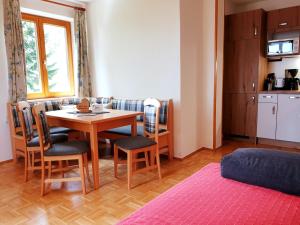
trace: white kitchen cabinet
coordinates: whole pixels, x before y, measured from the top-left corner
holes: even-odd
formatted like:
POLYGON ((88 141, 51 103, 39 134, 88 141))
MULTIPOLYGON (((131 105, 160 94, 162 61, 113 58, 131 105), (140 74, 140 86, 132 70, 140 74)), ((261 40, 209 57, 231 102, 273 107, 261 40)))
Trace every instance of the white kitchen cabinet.
POLYGON ((270 95, 261 94, 259 95, 258 112, 258 116, 257 133, 257 137, 262 138, 271 139, 275 139, 276 137, 277 107, 277 95, 270 95))
POLYGON ((296 94, 279 94, 278 97, 278 105, 277 120, 277 124, 276 139, 279 140, 295 142, 300 142, 300 95, 296 94))

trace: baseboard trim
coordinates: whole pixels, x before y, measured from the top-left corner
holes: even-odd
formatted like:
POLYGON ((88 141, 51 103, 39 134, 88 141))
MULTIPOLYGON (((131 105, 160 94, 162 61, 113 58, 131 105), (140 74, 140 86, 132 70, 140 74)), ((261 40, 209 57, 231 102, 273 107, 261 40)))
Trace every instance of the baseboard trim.
POLYGON ((8 163, 13 162, 13 159, 8 160, 0 161, 0 165, 2 165, 8 163))
POLYGON ((192 156, 202 150, 208 149, 203 147, 187 155, 182 158, 174 157, 174 159, 179 160, 181 161, 186 159, 192 156))
POLYGON ((295 149, 300 150, 300 143, 296 142, 282 141, 278 140, 266 139, 262 138, 258 138, 258 143, 261 144, 276 146, 276 147, 291 148, 295 149))

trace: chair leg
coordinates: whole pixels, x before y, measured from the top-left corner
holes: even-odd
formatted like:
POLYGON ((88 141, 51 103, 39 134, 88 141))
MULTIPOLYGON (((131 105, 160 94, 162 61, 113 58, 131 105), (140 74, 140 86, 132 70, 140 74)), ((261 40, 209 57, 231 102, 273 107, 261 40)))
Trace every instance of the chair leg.
POLYGON ((61 175, 63 179, 64 177, 63 165, 63 161, 59 161, 58 164, 59 162, 59 168, 61 171, 61 175))
POLYGON ((155 148, 156 152, 156 161, 158 172, 159 179, 161 179, 162 178, 161 173, 160 160, 159 147, 157 144, 155 148))
POLYGON ((24 172, 25 174, 23 175, 25 175, 24 179, 26 183, 28 180, 28 153, 26 150, 24 156, 25 156, 24 159, 24 165, 25 163, 24 170, 25 168, 24 172))
POLYGON ((172 139, 172 137, 170 133, 168 135, 168 157, 170 161, 173 160, 174 156, 174 149, 172 139))
POLYGON ((133 165, 133 155, 132 151, 128 151, 130 152, 127 152, 127 172, 128 176, 127 174, 128 178, 128 188, 130 191, 131 187, 132 173, 133 165))
POLYGON ((114 145, 114 175, 116 179, 118 176, 118 159, 119 161, 118 156, 118 146, 116 145, 114 145))
POLYGON ((41 165, 42 169, 41 180, 41 196, 44 196, 45 190, 45 164, 44 160, 42 160, 41 165))
POLYGON ((89 172, 88 160, 87 153, 84 153, 83 155, 85 168, 86 172, 86 177, 87 175, 88 181, 90 179, 89 172))
POLYGON ((83 194, 86 194, 86 190, 85 179, 84 171, 83 160, 83 155, 78 159, 79 163, 79 167, 80 175, 81 179, 82 187, 83 194))
POLYGON ((145 161, 147 169, 149 166, 149 155, 147 151, 144 152, 145 156, 145 160, 147 161, 145 161))

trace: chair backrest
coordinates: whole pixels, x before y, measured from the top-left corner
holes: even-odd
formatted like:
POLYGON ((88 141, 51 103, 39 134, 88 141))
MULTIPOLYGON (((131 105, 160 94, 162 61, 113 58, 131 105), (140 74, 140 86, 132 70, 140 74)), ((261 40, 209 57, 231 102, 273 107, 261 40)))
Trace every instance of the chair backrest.
POLYGON ((22 101, 17 103, 17 110, 19 117, 21 127, 23 135, 26 139, 26 141, 30 141, 33 137, 34 133, 33 123, 33 119, 32 115, 31 108, 28 102, 24 101, 22 101))
POLYGON ((21 127, 16 104, 9 102, 7 104, 7 113, 8 121, 11 133, 13 136, 17 135, 17 132, 21 131, 21 127))
POLYGON ((46 115, 45 105, 43 104, 37 104, 35 105, 34 105, 32 110, 33 114, 34 118, 35 116, 36 125, 39 137, 40 146, 42 150, 42 157, 43 155, 44 150, 47 150, 51 144, 50 135, 50 131, 46 115))
POLYGON ((153 137, 154 135, 155 140, 158 141, 159 127, 159 115, 161 104, 159 101, 159 100, 153 98, 149 98, 144 101, 144 117, 143 121, 144 125, 144 135, 147 136, 153 137))

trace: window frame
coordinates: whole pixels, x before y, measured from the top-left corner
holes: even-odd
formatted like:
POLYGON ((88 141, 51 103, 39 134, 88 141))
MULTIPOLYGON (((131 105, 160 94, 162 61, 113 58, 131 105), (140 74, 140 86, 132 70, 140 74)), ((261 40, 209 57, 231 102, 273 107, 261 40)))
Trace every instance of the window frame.
POLYGON ((37 47, 39 59, 39 65, 42 93, 35 93, 27 94, 27 98, 29 99, 50 98, 75 96, 74 75, 73 52, 72 43, 71 26, 70 22, 41 16, 24 13, 22 13, 22 21, 34 22, 36 27, 37 47), (68 61, 68 75, 69 79, 70 91, 66 92, 50 92, 48 85, 48 74, 46 64, 46 49, 45 42, 44 27, 43 29, 44 24, 47 24, 60 27, 64 27, 66 30, 66 41, 68 52, 67 51, 68 61))

